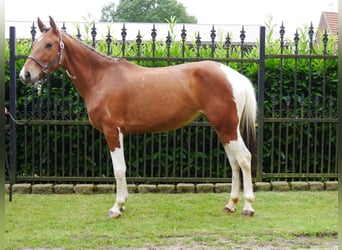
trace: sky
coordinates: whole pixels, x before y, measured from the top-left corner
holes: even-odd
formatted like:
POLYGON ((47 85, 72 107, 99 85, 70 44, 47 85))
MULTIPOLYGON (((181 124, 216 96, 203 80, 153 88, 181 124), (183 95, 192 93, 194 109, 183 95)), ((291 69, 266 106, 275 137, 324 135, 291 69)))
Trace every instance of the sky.
MULTIPOLYGON (((270 15, 273 16, 273 23, 279 25, 283 22, 286 28, 293 30, 306 24, 313 23, 314 27, 317 27, 322 11, 337 11, 338 5, 338 0, 233 0, 211 0, 207 1, 191 0, 177 0, 184 4, 188 13, 196 17, 199 24, 242 24, 246 25, 250 24, 259 25, 263 25, 268 20, 270 15)), ((87 1, 83 0, 59 0, 55 1, 41 0, 5 0, 5 21, 36 21, 39 16, 43 21, 47 21, 50 14, 56 21, 75 22, 82 22, 90 13, 93 20, 99 20, 101 16, 101 8, 108 3, 113 2, 117 4, 120 0, 91 0, 87 1)))

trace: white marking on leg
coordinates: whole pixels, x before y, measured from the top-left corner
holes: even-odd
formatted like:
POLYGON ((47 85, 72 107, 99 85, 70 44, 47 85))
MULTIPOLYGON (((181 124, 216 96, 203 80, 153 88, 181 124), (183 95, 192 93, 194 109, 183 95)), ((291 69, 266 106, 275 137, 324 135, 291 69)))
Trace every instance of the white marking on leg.
POLYGON ((230 164, 232 168, 232 186, 231 191, 230 198, 225 208, 228 208, 227 212, 235 212, 236 210, 236 204, 237 204, 239 200, 240 188, 240 169, 238 164, 234 155, 229 148, 229 144, 225 144, 224 147, 227 156, 230 164))
POLYGON ((243 176, 244 194, 245 201, 243 211, 254 212, 254 210, 251 205, 255 198, 254 196, 253 189, 251 174, 251 155, 243 142, 241 137, 238 132, 238 141, 232 141, 229 143, 224 145, 224 148, 227 155, 231 164, 233 172, 233 179, 231 197, 229 203, 226 205, 231 205, 234 200, 237 196, 235 195, 238 193, 240 186, 240 182, 234 177, 234 173, 239 171, 238 167, 240 167, 242 171, 243 176))
MULTIPOLYGON (((233 173, 232 184, 232 192, 230 202, 226 205, 230 205, 232 204, 237 192, 237 185, 236 176, 240 177, 237 173, 239 167, 241 168, 243 176, 244 190, 245 204, 243 210, 245 215, 253 215, 254 210, 251 204, 254 200, 251 172, 251 155, 241 137, 239 129, 237 127, 237 133, 238 137, 237 141, 232 141, 224 146, 227 156, 228 156, 233 173)), ((246 119, 242 124, 249 124, 249 121, 255 121, 256 111, 256 100, 253 86, 247 77, 227 66, 221 65, 221 69, 225 74, 232 87, 234 98, 236 104, 239 120, 246 119), (247 117, 242 117, 242 113, 244 109, 250 110, 247 117)))
POLYGON ((110 210, 109 214, 107 215, 110 217, 117 217, 121 215, 121 211, 124 209, 124 205, 128 197, 127 185, 126 180, 126 167, 124 155, 123 140, 123 135, 120 130, 120 128, 118 128, 119 132, 120 148, 115 148, 113 152, 110 152, 112 160, 115 178, 116 180, 116 187, 117 191, 115 204, 114 205, 110 210))

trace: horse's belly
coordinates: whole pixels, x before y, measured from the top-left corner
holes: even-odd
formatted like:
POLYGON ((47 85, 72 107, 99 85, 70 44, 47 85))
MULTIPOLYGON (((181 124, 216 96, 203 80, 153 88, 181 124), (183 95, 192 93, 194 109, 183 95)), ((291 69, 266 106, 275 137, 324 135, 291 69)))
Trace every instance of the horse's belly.
POLYGON ((125 133, 137 133, 160 132, 165 132, 177 129, 184 126, 188 124, 192 121, 199 116, 200 112, 197 112, 192 110, 188 110, 184 109, 185 110, 178 111, 173 113, 169 111, 151 113, 148 115, 136 117, 133 119, 127 119, 127 122, 125 124, 125 133))

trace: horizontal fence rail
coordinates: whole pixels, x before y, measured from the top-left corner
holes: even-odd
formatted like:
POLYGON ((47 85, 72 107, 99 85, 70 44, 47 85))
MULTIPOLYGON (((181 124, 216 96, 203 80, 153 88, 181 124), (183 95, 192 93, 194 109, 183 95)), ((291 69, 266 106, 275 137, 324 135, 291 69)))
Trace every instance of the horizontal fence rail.
MULTIPOLYGON (((265 34, 265 27, 259 27, 258 43, 246 45, 245 40, 249 30, 243 26, 238 34, 227 33, 224 39, 218 42, 214 25, 210 31, 211 41, 202 42, 199 31, 193 43, 186 42, 186 25, 181 31, 181 41, 174 41, 171 33, 166 34, 165 42, 157 39, 157 25, 152 26, 150 40, 146 40, 138 33, 135 41, 126 41, 127 30, 123 24, 120 41, 112 38, 110 31, 104 40, 97 40, 95 23, 91 30, 91 39, 85 39, 94 47, 110 56, 118 56, 143 66, 158 67, 208 59, 226 64, 236 69, 251 79, 258 93, 258 161, 257 168, 254 172, 254 181, 284 180, 316 180, 337 179, 337 148, 336 139, 337 129, 336 98, 337 74, 332 73, 337 65, 337 57, 329 46, 328 34, 324 33, 321 45, 322 50, 317 54, 312 25, 307 34, 295 34, 293 42, 285 41, 285 28, 281 26, 278 48, 273 50, 267 47, 270 42, 265 34), (240 42, 232 44, 231 40, 232 36, 239 37, 240 42)), ((35 89, 28 89, 17 82, 16 75, 30 51, 31 42, 35 40, 36 33, 34 23, 31 28, 32 41, 21 41, 23 54, 16 53, 15 27, 12 27, 10 42, 10 81, 8 85, 10 109, 20 126, 9 119, 7 148, 9 163, 6 175, 19 182, 78 182, 110 183, 114 181, 111 159, 103 135, 89 125, 85 106, 63 69, 50 76, 43 89, 43 95, 38 97, 35 89)), ((231 170, 223 149, 216 134, 205 117, 201 117, 188 126, 168 133, 164 133, 129 135, 125 136, 125 154, 127 166, 127 180, 134 183, 231 182, 231 170)), ((75 37, 82 39, 79 31, 75 37)), ((63 24, 62 29, 67 30, 63 24)))

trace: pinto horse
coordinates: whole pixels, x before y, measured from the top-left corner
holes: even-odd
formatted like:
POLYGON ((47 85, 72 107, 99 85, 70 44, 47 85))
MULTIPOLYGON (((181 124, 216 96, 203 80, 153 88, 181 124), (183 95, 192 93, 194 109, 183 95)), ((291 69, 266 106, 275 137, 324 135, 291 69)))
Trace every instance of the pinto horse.
POLYGON ((212 126, 216 131, 222 143, 232 169, 232 186, 230 199, 224 208, 224 212, 231 213, 237 210, 236 206, 239 200, 240 184, 240 168, 243 175, 243 184, 245 201, 242 214, 246 216, 251 216, 255 213, 252 204, 254 197, 251 173, 251 164, 252 154, 245 144, 255 146, 256 97, 252 84, 247 78, 229 67, 213 61, 204 61, 159 68, 145 68, 126 61, 113 58, 106 56, 62 31, 57 28, 54 20, 50 16, 50 27, 45 26, 38 17, 38 25, 42 34, 33 44, 32 53, 26 61, 20 73, 20 79, 27 86, 36 86, 49 74, 55 71, 60 67, 64 68, 81 95, 87 107, 89 119, 92 125, 104 134, 109 148, 112 160, 117 189, 116 199, 114 205, 108 212, 108 217, 119 217, 124 209, 124 205, 128 197, 126 178, 126 167, 123 146, 123 135, 130 133, 164 132, 176 129, 186 125, 201 114, 206 115, 212 126))

